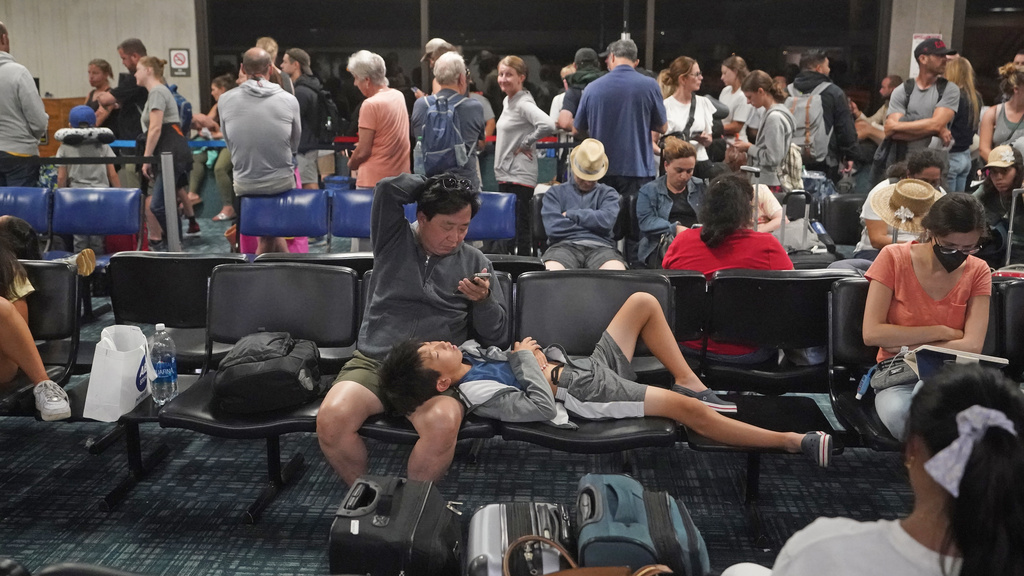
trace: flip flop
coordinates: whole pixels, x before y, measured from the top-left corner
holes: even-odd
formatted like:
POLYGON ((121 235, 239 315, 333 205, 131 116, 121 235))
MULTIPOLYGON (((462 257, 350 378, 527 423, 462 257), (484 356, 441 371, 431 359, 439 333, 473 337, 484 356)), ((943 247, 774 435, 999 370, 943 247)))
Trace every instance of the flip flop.
POLYGON ((233 216, 229 216, 222 212, 220 212, 210 220, 218 222, 230 220, 234 220, 236 218, 233 216))

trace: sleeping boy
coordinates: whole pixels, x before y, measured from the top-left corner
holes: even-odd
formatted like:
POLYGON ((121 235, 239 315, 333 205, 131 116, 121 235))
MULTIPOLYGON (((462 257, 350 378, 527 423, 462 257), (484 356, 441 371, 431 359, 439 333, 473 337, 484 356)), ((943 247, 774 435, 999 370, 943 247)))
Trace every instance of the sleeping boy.
POLYGON ((704 437, 732 446, 778 449, 793 453, 802 452, 823 467, 828 466, 832 450, 832 436, 821 431, 802 434, 769 431, 723 416, 697 397, 693 390, 705 388, 680 353, 657 298, 644 292, 631 295, 612 319, 589 359, 567 360, 554 346, 544 350, 531 338, 525 338, 507 352, 494 347, 484 349, 471 340, 459 347, 447 342, 402 342, 393 347, 380 367, 381 389, 386 406, 394 413, 407 414, 432 397, 454 387, 469 413, 508 422, 546 422, 554 426, 573 427, 567 413, 588 419, 614 419, 649 416, 669 417, 704 437), (639 384, 630 364, 639 337, 671 373, 676 381, 671 390, 639 384))

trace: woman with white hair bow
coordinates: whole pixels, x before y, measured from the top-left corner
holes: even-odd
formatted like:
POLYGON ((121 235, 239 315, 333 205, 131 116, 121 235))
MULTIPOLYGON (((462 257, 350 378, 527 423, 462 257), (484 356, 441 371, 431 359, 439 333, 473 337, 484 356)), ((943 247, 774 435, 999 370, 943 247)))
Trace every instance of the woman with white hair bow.
POLYGON ((929 379, 914 397, 908 422, 904 458, 915 503, 910 515, 899 520, 858 521, 844 518, 820 518, 792 536, 781 551, 772 570, 745 563, 728 568, 722 576, 857 575, 882 574, 953 576, 1007 576, 1024 574, 1024 447, 1019 432, 1024 429, 1024 398, 1019 385, 993 370, 976 366, 954 366, 929 379))

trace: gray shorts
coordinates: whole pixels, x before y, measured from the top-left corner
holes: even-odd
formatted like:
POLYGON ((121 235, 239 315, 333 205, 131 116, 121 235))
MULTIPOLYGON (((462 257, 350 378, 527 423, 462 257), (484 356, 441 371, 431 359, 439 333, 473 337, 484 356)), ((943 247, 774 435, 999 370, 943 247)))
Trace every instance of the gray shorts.
POLYGON ((575 366, 567 365, 560 374, 556 398, 563 403, 567 411, 586 419, 617 419, 644 416, 644 402, 647 386, 635 382, 636 375, 620 348, 608 333, 604 332, 592 355, 586 359, 572 361, 575 366))
POLYGON ((300 179, 302 184, 318 184, 318 167, 317 162, 318 154, 318 150, 310 150, 312 151, 298 153, 296 157, 300 179))
POLYGON ((596 246, 576 244, 571 242, 563 241, 549 247, 542 256, 542 261, 545 262, 553 260, 561 264, 567 269, 598 269, 608 261, 619 261, 625 265, 626 261, 614 248, 603 246, 596 246))

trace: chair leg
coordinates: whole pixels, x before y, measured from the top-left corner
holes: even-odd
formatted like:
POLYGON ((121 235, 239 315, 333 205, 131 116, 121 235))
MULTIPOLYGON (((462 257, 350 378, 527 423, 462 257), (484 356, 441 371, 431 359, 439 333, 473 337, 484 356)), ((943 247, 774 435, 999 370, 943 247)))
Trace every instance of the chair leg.
POLYGON ((288 482, 300 471, 305 458, 302 453, 296 453, 283 468, 281 464, 280 437, 276 436, 267 438, 268 474, 269 478, 258 498, 246 511, 244 519, 247 524, 254 524, 258 522, 265 508, 272 502, 283 487, 288 482))
POLYGON ((761 454, 757 452, 748 452, 747 457, 747 462, 744 505, 746 510, 747 517, 755 547, 764 550, 770 550, 770 541, 765 531, 758 504, 759 500, 759 483, 761 454))
POLYGON ((98 438, 91 438, 86 441, 86 446, 90 454, 97 455, 103 452, 119 439, 125 435, 125 425, 120 423, 98 438))
POLYGON ((127 421, 124 425, 124 432, 127 450, 129 471, 127 476, 106 496, 102 499, 99 505, 101 510, 109 512, 126 497, 129 491, 152 471, 167 455, 169 451, 167 445, 162 443, 147 457, 142 456, 139 422, 127 421))

